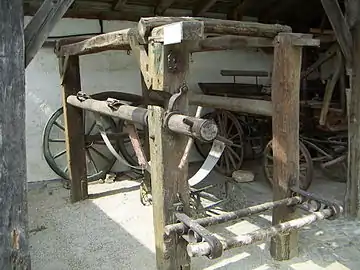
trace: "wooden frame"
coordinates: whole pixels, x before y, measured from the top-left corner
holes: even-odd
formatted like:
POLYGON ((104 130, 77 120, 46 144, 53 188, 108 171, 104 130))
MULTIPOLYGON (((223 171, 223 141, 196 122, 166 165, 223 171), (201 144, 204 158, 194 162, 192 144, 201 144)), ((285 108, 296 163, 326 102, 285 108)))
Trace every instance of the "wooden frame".
MULTIPOLYGON (((311 35, 290 33, 291 29, 287 26, 197 18, 183 18, 157 17, 141 19, 137 28, 122 30, 94 37, 71 44, 68 40, 57 47, 58 57, 71 57, 110 50, 133 50, 144 79, 143 90, 152 88, 151 92, 169 95, 176 93, 181 85, 186 82, 188 67, 189 53, 196 51, 238 49, 248 46, 265 47, 275 46, 273 82, 277 90, 273 97, 276 102, 262 101, 255 105, 245 99, 231 99, 231 110, 254 113, 273 116, 275 146, 274 154, 278 159, 274 165, 275 174, 280 180, 275 185, 274 200, 290 197, 290 182, 298 178, 298 166, 299 90, 302 46, 319 46, 319 40, 313 40, 311 35), (168 57, 175 57, 175 62, 181 64, 171 68, 167 61, 168 57), (287 137, 282 134, 284 130, 288 131, 287 137), (281 160, 292 165, 287 167, 281 160), (257 106, 262 107, 254 111, 257 106), (172 30, 167 32, 167 27, 172 30)), ((187 166, 178 167, 188 139, 184 136, 171 133, 162 125, 166 108, 155 106, 149 106, 149 136, 151 163, 151 176, 157 263, 158 269, 189 269, 190 261, 186 251, 186 244, 181 238, 174 235, 164 239, 164 227, 168 224, 175 222, 174 212, 179 204, 186 213, 189 209, 189 189, 187 181, 187 166)), ((297 254, 297 242, 296 233, 289 236, 280 235, 272 240, 271 254, 278 260, 288 259, 297 254)), ((193 95, 185 94, 177 109, 186 115, 189 104, 229 109, 229 98, 209 97, 205 95, 193 95)), ((287 206, 274 209, 274 224, 291 219, 292 211, 287 206)), ((78 147, 77 154, 85 157, 84 151, 68 139, 81 134, 69 128, 67 130, 68 151, 73 147, 78 147)), ((80 164, 68 163, 72 169, 83 173, 71 177, 80 177, 84 174, 80 164)), ((69 119, 76 118, 75 110, 65 116, 69 119)), ((78 183, 79 179, 73 179, 73 183, 78 183)), ((72 88, 81 90, 79 86, 72 88)), ((78 184, 76 190, 82 187, 78 184)), ((75 191, 81 194, 85 191, 75 191)))

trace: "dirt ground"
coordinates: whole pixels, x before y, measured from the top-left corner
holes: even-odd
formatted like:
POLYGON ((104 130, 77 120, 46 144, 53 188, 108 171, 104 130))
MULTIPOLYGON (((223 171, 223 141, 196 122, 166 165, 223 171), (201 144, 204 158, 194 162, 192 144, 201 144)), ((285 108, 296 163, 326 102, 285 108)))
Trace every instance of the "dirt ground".
MULTIPOLYGON (((76 204, 69 204, 69 192, 58 182, 45 182, 29 185, 30 241, 31 247, 32 269, 39 270, 77 270, 102 269, 106 270, 121 269, 156 269, 155 262, 152 210, 151 206, 144 207, 139 201, 139 182, 125 179, 111 183, 97 183, 89 186, 90 199, 76 204)), ((247 269, 258 270, 277 269, 312 270, 323 269, 334 270, 351 269, 356 270, 360 269, 360 222, 341 219, 333 221, 322 221, 304 228, 300 231, 299 250, 299 257, 283 262, 274 261, 269 254, 269 241, 227 251, 222 258, 211 260, 204 258, 192 258, 192 269, 247 269)), ((225 209, 237 209, 271 200, 271 190, 260 173, 255 173, 255 182, 230 185, 229 192, 232 203, 224 204, 225 209)), ((223 236, 231 236, 252 231, 270 225, 271 213, 267 212, 253 217, 212 227, 211 230, 223 236)), ((321 175, 317 176, 309 190, 330 199, 342 200, 345 184, 325 180, 321 175)), ((206 183, 219 184, 215 192, 219 197, 223 192, 224 177, 212 172, 206 183)), ((255 171, 261 171, 258 167, 255 171)))

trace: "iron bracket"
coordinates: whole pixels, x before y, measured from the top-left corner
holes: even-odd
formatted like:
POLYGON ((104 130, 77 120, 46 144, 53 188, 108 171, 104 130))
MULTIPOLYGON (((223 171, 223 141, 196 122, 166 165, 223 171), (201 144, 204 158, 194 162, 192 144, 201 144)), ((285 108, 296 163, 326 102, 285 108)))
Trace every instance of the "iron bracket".
POLYGON ((186 226, 189 228, 188 231, 188 240, 189 242, 198 243, 204 241, 208 243, 211 248, 211 252, 208 256, 209 259, 213 259, 221 257, 223 252, 223 248, 222 244, 218 238, 212 233, 208 230, 195 221, 190 218, 190 217, 183 213, 178 212, 176 213, 175 214, 176 218, 186 226))
POLYGON ((334 202, 324 199, 317 195, 300 189, 300 188, 296 187, 292 187, 291 190, 293 192, 293 196, 301 196, 302 200, 304 201, 298 206, 304 210, 311 212, 316 212, 322 209, 331 209, 332 211, 332 216, 327 219, 332 220, 333 220, 339 217, 343 211, 343 207, 340 205, 334 202))

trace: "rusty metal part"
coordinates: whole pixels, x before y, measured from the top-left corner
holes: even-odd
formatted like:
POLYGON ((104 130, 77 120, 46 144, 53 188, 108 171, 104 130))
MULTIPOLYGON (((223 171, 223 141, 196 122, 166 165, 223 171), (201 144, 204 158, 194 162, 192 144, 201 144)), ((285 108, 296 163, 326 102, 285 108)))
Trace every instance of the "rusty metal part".
POLYGON ((216 124, 213 120, 209 119, 204 119, 183 115, 176 112, 171 112, 166 115, 164 122, 164 126, 170 130, 174 132, 182 134, 202 140, 202 141, 211 142, 216 139, 218 133, 218 129, 216 124))
POLYGON ((175 109, 176 102, 180 102, 178 101, 188 92, 188 88, 186 84, 180 85, 179 92, 172 95, 169 100, 168 105, 167 111, 168 113, 174 111, 175 109))
POLYGON ((150 167, 148 161, 146 160, 146 156, 143 148, 142 147, 141 143, 136 127, 132 124, 127 124, 125 130, 128 134, 133 147, 137 157, 138 161, 138 163, 140 166, 148 171, 150 171, 150 167))
POLYGON ((170 51, 167 56, 167 62, 168 68, 170 72, 175 72, 177 71, 179 67, 178 58, 176 53, 172 51, 170 51))
MULTIPOLYGON (((292 206, 296 205, 301 203, 301 197, 297 196, 285 199, 277 201, 271 202, 267 202, 259 205, 251 206, 250 207, 231 212, 215 216, 207 217, 194 220, 202 226, 206 227, 209 226, 219 224, 249 216, 269 210, 281 205, 292 206)), ((181 223, 173 224, 165 226, 165 234, 170 235, 171 233, 186 234, 188 230, 187 226, 181 223)))
POLYGON ((332 212, 331 217, 327 217, 333 219, 334 219, 338 218, 343 211, 343 207, 340 205, 336 203, 323 198, 316 194, 312 193, 302 190, 297 187, 291 187, 291 190, 295 196, 300 196, 302 197, 303 205, 309 209, 306 210, 311 211, 318 211, 322 209, 330 209, 332 212))
POLYGON ((222 244, 216 236, 198 223, 190 218, 190 217, 183 213, 175 213, 175 215, 177 219, 188 227, 188 240, 191 242, 196 242, 205 241, 210 247, 210 253, 206 255, 208 258, 213 259, 221 257, 223 250, 222 244))
MULTIPOLYGON (((260 229, 253 232, 221 240, 222 245, 224 251, 238 247, 252 244, 258 242, 263 241, 271 237, 281 234, 288 233, 294 230, 297 230, 305 226, 313 223, 319 220, 327 219, 333 215, 333 210, 329 209, 324 209, 296 219, 278 224, 265 229, 260 229)), ((207 256, 211 253, 211 246, 206 242, 200 242, 202 243, 189 244, 187 247, 187 252, 190 257, 207 256)))

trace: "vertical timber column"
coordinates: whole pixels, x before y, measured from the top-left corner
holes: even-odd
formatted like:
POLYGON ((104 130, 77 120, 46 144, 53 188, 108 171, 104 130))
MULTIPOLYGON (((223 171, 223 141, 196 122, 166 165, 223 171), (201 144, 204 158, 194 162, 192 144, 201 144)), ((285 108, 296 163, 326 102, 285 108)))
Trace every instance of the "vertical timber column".
POLYGON ((0 0, 0 119, 0 269, 22 270, 31 268, 30 261, 28 237, 27 183, 26 160, 25 115, 25 73, 24 40, 23 1, 19 0, 0 0))
MULTIPOLYGON (((280 34, 275 38, 274 55, 272 86, 272 92, 273 114, 272 118, 273 136, 274 175, 273 196, 274 201, 290 197, 290 181, 294 180, 297 184, 299 180, 299 102, 300 76, 302 52, 302 48, 297 46, 293 46, 291 34, 280 34)), ((271 241, 270 252, 273 258, 277 260, 286 260, 298 255, 298 234, 296 231, 290 233, 273 237, 271 241)), ((293 215, 293 210, 286 206, 278 206, 273 211, 273 224, 275 225, 291 219, 293 215)))
MULTIPOLYGON (((151 178, 153 205, 153 210, 156 250, 157 268, 163 270, 163 269, 180 270, 189 269, 190 265, 190 259, 187 254, 186 249, 186 243, 182 238, 175 235, 164 240, 164 226, 175 222, 174 212, 175 210, 173 205, 178 202, 178 196, 183 201, 185 206, 184 211, 188 213, 189 197, 189 190, 187 178, 187 165, 182 169, 178 168, 187 140, 186 136, 171 133, 163 126, 164 114, 165 112, 163 108, 155 106, 149 106, 149 127, 151 166, 151 178)), ((154 42, 149 43, 149 56, 153 90, 164 91, 172 93, 178 92, 179 86, 185 82, 189 66, 189 54, 185 44, 170 45, 164 46, 162 43, 154 42), (175 57, 177 67, 171 71, 168 64, 168 57, 175 57)), ((176 109, 186 114, 188 110, 188 101, 186 96, 176 109)))
MULTIPOLYGON (((360 218, 360 28, 359 13, 358 9, 351 8, 356 14, 354 19, 353 17, 354 26, 352 30, 353 44, 352 61, 352 70, 351 85, 349 115, 349 144, 348 167, 348 174, 347 189, 345 197, 345 215, 350 218, 360 218)), ((351 2, 357 2, 356 0, 351 2)))
MULTIPOLYGON (((140 188, 141 196, 142 199, 144 204, 149 204, 151 203, 149 199, 149 197, 151 193, 151 176, 149 172, 145 170, 144 173, 144 179, 142 184, 140 188)), ((149 96, 148 92, 149 90, 146 85, 142 72, 140 72, 143 101, 143 105, 147 108, 149 103, 149 96)), ((144 149, 145 155, 147 160, 150 160, 150 156, 149 135, 149 131, 146 127, 144 130, 144 149)))
POLYGON ((79 60, 79 56, 68 56, 67 61, 65 57, 59 58, 60 76, 62 80, 64 117, 65 121, 65 130, 66 148, 70 181, 71 189, 71 202, 75 202, 86 199, 88 195, 87 176, 86 161, 84 131, 83 110, 74 106, 67 104, 66 100, 69 95, 76 95, 81 89, 80 75, 79 60))

